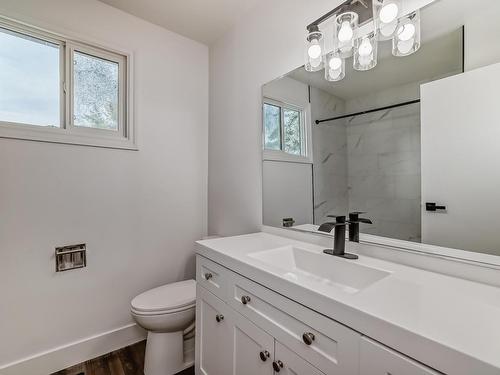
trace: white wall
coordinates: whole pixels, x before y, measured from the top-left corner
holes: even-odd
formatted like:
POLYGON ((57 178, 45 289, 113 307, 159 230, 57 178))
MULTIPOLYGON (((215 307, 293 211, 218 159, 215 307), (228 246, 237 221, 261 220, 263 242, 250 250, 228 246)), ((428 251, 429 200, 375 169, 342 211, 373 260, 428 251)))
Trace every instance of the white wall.
POLYGON ((140 152, 0 139, 0 367, 16 360, 132 323, 128 303, 137 294, 154 286, 194 276, 193 242, 206 233, 207 132, 208 128, 208 48, 204 46, 119 11, 95 0, 1 0, 0 14, 18 18, 56 32, 81 36, 91 41, 132 51, 135 56, 135 110, 140 152), (86 242, 88 249, 88 265, 86 269, 56 274, 53 256, 55 246, 86 242))
POLYGON ((261 120, 260 116, 261 90, 262 85, 294 69, 302 64, 304 39, 306 34, 306 25, 339 4, 341 0, 277 0, 270 2, 263 2, 246 15, 238 25, 231 30, 210 49, 210 125, 209 148, 209 233, 214 234, 226 235, 258 231, 262 222, 261 120))
MULTIPOLYGON (((266 225, 282 227, 283 218, 293 218, 296 225, 311 223, 313 219, 312 165, 288 161, 263 160, 263 223, 266 225)), ((291 104, 305 110, 306 128, 310 127, 311 116, 310 111, 308 85, 287 77, 283 77, 267 84, 262 88, 263 97, 291 104)), ((306 134, 311 135, 310 130, 306 134)), ((309 140, 308 145, 312 144, 309 140)))
POLYGON ((312 164, 296 163, 265 160, 263 163, 263 223, 270 226, 281 227, 283 222, 283 218, 293 218, 296 225, 312 223, 313 219, 312 164))

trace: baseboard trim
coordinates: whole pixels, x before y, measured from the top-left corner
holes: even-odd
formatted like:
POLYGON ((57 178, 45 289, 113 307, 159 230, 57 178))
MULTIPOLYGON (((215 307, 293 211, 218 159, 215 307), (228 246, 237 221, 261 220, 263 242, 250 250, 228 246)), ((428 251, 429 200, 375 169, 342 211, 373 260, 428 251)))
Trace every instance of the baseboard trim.
POLYGON ((5 365, 0 366, 0 371, 1 375, 47 375, 108 353, 133 344, 146 338, 146 332, 134 323, 128 325, 92 336, 58 347, 39 353, 5 365))

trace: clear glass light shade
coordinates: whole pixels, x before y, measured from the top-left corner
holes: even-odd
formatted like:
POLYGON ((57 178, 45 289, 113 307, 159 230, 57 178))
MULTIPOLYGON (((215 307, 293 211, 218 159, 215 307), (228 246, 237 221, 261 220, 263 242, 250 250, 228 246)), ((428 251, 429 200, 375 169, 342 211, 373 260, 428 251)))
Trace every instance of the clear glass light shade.
POLYGON ((394 35, 398 27, 398 20, 401 14, 402 4, 401 0, 373 0, 373 10, 375 17, 376 29, 379 31, 378 36, 379 40, 387 40, 391 39, 394 35))
POLYGON ((342 58, 346 58, 351 57, 353 53, 354 44, 358 27, 358 15, 353 12, 347 12, 341 14, 337 16, 335 24, 334 49, 339 52, 342 58))
POLYGON ((332 52, 326 56, 325 71, 325 80, 335 82, 342 80, 345 76, 345 61, 338 52, 332 52))
POLYGON ((378 51, 378 47, 377 34, 374 32, 371 33, 356 39, 355 44, 354 54, 353 69, 360 71, 364 71, 369 70, 373 68, 377 65, 378 51))
POLYGON ((313 72, 321 70, 324 66, 324 53, 325 49, 324 44, 324 38, 323 34, 318 30, 314 30, 308 34, 306 42, 305 53, 305 67, 306 71, 313 72))
POLYGON ((393 38, 393 50, 392 52, 394 56, 408 56, 418 51, 421 44, 420 21, 420 14, 418 10, 400 19, 396 32, 393 38))

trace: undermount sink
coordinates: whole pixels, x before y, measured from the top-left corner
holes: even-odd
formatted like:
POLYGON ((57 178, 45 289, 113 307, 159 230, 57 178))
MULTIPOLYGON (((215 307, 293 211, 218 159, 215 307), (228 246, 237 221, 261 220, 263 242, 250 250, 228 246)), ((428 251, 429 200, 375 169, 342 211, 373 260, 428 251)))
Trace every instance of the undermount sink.
POLYGON ((252 253, 248 256, 272 267, 283 271, 283 276, 291 280, 307 280, 327 285, 351 294, 356 293, 391 274, 389 272, 358 264, 354 261, 350 261, 329 255, 314 252, 291 246, 286 246, 278 248, 252 253))

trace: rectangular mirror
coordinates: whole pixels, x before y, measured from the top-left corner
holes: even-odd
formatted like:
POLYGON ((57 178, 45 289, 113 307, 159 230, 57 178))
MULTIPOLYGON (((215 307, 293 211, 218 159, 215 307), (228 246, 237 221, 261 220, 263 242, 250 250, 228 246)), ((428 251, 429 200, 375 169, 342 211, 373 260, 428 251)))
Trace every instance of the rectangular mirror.
POLYGON ((500 149, 497 145, 500 135, 496 111, 500 81, 500 49, 496 37, 500 30, 491 29, 496 16, 500 15, 500 3, 488 1, 469 2, 452 0, 439 0, 420 9, 421 45, 417 52, 405 57, 395 56, 394 42, 377 40, 377 64, 373 69, 362 71, 354 69, 353 57, 343 59, 345 77, 338 81, 331 81, 334 72, 328 56, 323 56, 323 63, 330 71, 325 74, 325 68, 311 73, 302 66, 265 85, 263 91, 263 225, 317 232, 321 224, 335 220, 332 216, 360 212, 373 224, 361 224, 361 233, 375 236, 371 240, 388 238, 495 255, 500 255, 500 238, 497 234, 499 227, 496 218, 500 216, 500 202, 497 198, 500 190, 500 149))

